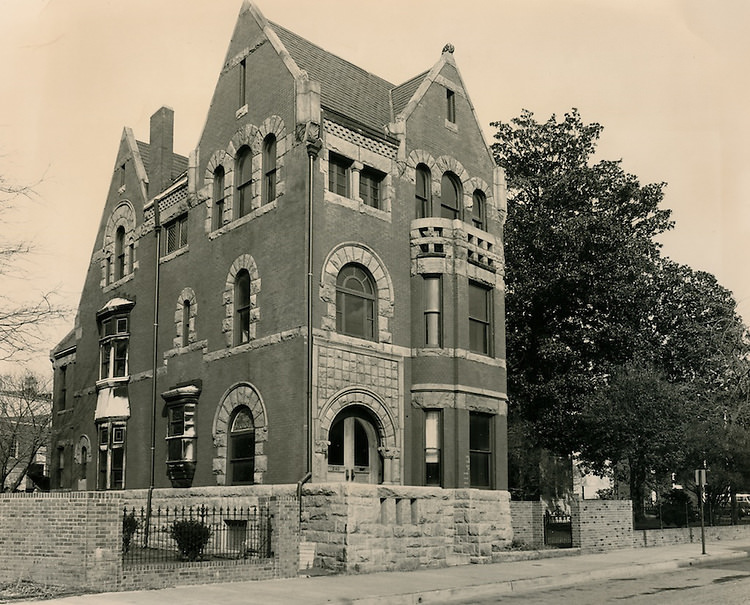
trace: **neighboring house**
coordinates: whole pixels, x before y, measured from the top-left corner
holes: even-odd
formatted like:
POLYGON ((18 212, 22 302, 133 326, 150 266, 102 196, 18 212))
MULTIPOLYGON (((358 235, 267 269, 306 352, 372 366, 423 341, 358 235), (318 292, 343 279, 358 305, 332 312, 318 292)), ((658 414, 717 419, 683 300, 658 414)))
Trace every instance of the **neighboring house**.
MULTIPOLYGON (((504 178, 484 140, 449 44, 432 67, 400 85, 391 84, 265 19, 253 3, 243 3, 197 148, 187 158, 173 152, 173 111, 162 107, 152 118, 149 144, 137 141, 129 128, 124 129, 73 332, 51 352, 55 373, 53 460, 54 488, 92 489, 142 488, 149 486, 151 423, 155 416, 155 487, 295 483, 311 473, 313 480, 507 489, 503 226, 506 211, 504 178), (159 272, 157 407, 152 415, 154 311, 157 255, 159 272), (158 255, 155 221, 162 225, 158 255)), ((404 60, 413 41, 404 41, 404 60)))
POLYGON ((32 491, 49 489, 49 482, 47 464, 47 449, 50 427, 51 398, 49 394, 29 391, 22 392, 3 388, 0 392, 0 474, 1 482, 0 491, 32 491))

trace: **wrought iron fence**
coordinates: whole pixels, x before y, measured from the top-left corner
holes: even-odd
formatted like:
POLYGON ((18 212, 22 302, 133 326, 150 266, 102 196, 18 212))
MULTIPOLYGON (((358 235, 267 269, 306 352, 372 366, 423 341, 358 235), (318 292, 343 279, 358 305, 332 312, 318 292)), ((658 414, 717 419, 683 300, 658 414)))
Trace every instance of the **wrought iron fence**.
POLYGON ((572 548, 572 520, 570 515, 560 512, 554 512, 546 511, 544 518, 544 541, 545 545, 561 548, 572 548))
POLYGON ((149 519, 145 508, 124 508, 123 513, 123 564, 128 565, 193 561, 211 561, 235 559, 254 560, 274 557, 271 546, 272 516, 267 509, 260 507, 221 507, 191 506, 153 509, 149 519))

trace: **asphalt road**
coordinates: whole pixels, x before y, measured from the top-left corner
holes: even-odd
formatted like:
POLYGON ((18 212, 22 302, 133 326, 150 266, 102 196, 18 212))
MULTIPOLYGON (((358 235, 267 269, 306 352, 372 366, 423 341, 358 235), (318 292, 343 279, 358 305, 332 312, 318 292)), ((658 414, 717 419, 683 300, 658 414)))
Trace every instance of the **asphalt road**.
POLYGON ((533 605, 553 604, 597 605, 604 603, 650 604, 669 605, 735 605, 750 604, 750 557, 711 565, 701 565, 640 578, 614 579, 603 582, 594 582, 571 587, 542 591, 537 591, 478 600, 464 601, 475 605, 486 605, 498 603, 533 605))

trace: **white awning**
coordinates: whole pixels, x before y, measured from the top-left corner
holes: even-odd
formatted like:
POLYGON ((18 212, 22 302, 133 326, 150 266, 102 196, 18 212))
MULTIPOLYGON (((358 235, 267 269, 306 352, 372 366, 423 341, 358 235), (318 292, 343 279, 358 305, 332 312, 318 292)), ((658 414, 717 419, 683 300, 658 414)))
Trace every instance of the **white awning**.
POLYGON ((129 400, 127 394, 127 390, 122 388, 107 387, 100 389, 97 395, 97 404, 95 414, 95 421, 111 418, 130 418, 130 413, 129 400))

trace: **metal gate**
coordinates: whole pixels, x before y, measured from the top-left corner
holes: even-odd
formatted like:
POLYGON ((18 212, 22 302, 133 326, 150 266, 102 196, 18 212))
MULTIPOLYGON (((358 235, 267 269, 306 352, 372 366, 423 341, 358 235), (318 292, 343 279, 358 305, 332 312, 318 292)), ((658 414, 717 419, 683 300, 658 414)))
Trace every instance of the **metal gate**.
POLYGON ((560 512, 552 513, 546 510, 544 520, 544 545, 561 548, 572 548, 572 521, 570 515, 560 512))

